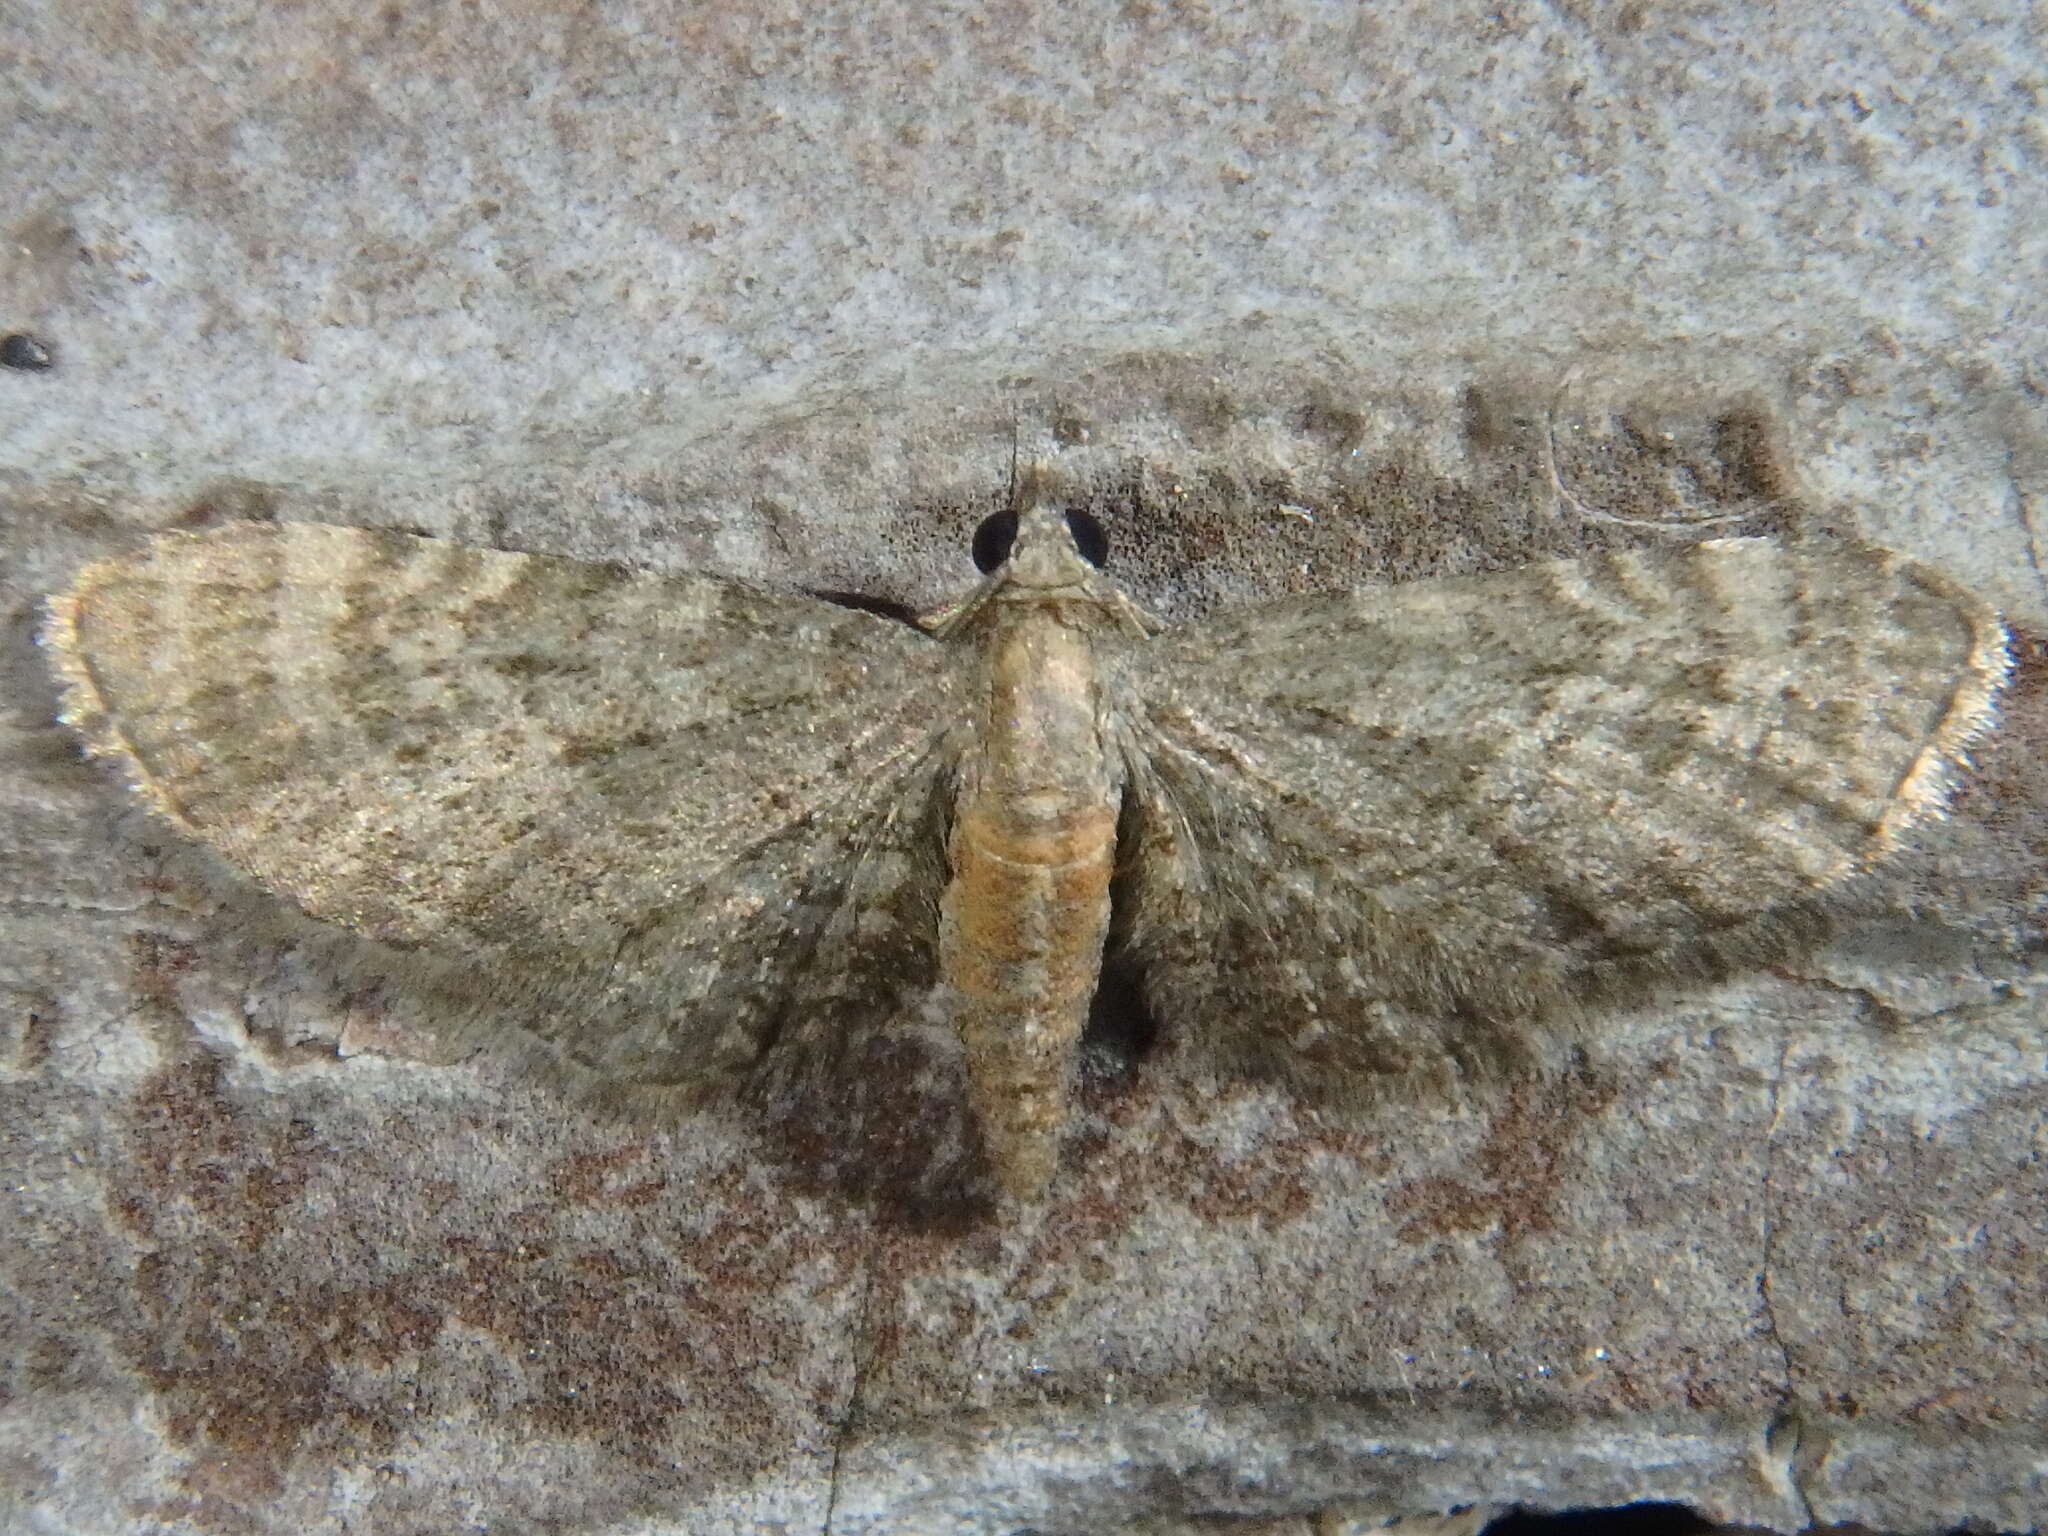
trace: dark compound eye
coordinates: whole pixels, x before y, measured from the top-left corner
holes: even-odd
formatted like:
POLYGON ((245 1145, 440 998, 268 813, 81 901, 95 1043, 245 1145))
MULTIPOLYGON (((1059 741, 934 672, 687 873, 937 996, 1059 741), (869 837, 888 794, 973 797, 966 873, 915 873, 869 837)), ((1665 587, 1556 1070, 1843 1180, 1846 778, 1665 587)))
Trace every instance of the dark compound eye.
POLYGON ((1018 528, 1018 517, 1013 509, 991 515, 982 521, 975 531, 972 547, 974 563, 983 574, 991 574, 1008 558, 1018 528))
MULTIPOLYGON (((975 531, 972 548, 974 563, 983 574, 993 573, 1009 556, 1017 532, 1018 520, 1015 511, 1004 511, 985 518, 975 531)), ((1098 568, 1105 564, 1108 551, 1107 534, 1098 520, 1086 512, 1068 511, 1065 515, 1070 533, 1082 558, 1098 568)))
POLYGON ((1106 564, 1109 548, 1107 532, 1096 518, 1085 512, 1070 510, 1065 514, 1069 529, 1078 551, 1084 560, 1098 569, 1106 564))

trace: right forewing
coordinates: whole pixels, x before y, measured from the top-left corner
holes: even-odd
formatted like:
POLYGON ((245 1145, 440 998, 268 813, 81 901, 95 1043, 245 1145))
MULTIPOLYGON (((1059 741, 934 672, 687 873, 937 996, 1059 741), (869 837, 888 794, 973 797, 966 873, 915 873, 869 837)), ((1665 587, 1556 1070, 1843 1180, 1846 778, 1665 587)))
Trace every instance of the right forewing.
POLYGON ((1132 733, 1131 941, 1149 957, 1163 1002, 1197 1022, 1265 1000, 1275 1019, 1313 1014, 1332 1030, 1372 1030, 1387 1007, 1470 1020, 1551 1013, 1661 970, 1710 969, 1713 958, 1764 952, 1757 927, 1870 865, 1914 822, 1938 811, 1965 743, 1986 723, 2007 662, 1997 616, 1922 566, 1868 546, 1738 540, 1292 601, 1245 610, 1141 649, 1131 662, 1140 718, 1132 733))

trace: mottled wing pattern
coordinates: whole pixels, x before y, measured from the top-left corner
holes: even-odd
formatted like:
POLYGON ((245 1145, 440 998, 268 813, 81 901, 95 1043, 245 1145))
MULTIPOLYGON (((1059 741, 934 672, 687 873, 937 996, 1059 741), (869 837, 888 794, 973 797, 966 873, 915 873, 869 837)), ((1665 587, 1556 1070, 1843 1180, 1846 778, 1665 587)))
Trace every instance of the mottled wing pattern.
POLYGON ((1252 607, 1131 651, 1121 709, 1130 772, 1120 937, 1141 962, 1162 1021, 1227 1069, 1282 1076, 1310 1091, 1342 1096, 1407 1073, 1473 1074, 1517 1054, 1515 1020, 1571 1019, 1584 1002, 1623 997, 1657 977, 1711 975, 1770 956, 1820 895, 1888 851, 1905 827, 1939 810, 1960 751, 1986 721, 2008 660, 1997 616, 1923 567, 1870 546, 1731 540, 1252 607))
POLYGON ((136 555, 95 564, 52 607, 46 635, 67 686, 65 717, 164 814, 310 914, 457 961, 475 992, 474 1029, 521 1025, 527 1055, 602 1093, 696 1101, 787 1063, 930 981, 943 848, 944 725, 953 681, 943 649, 913 630, 826 603, 703 575, 668 576, 384 533, 302 524, 246 524, 161 538, 136 555))

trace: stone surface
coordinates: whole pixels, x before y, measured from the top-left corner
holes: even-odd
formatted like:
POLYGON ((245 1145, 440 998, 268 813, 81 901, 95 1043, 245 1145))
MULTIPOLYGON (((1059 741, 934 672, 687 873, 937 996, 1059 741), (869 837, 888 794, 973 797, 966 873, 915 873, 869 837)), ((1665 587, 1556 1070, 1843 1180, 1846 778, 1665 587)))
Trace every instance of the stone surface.
POLYGON ((0 373, 6 717, 0 723, 0 1124, 12 1239, 0 1255, 0 1525, 31 1530, 1095 1530, 1131 1522, 1681 1500, 1722 1521, 2020 1528, 2043 1520, 2044 1174, 2042 484, 2039 43, 2008 9, 1431 8, 686 10, 605 9, 17 7, 0 35, 11 127, 0 184, 0 331, 36 335, 56 366, 0 373), (258 514, 421 529, 481 543, 741 574, 923 607, 961 583, 972 526, 1004 496, 1013 432, 1101 511, 1134 594, 1175 617, 1262 592, 1503 565, 1593 545, 1818 522, 1850 527, 1950 568, 2012 612, 2025 640, 2015 697, 1958 807, 1822 956, 1635 1013, 1572 1074, 1530 1082, 1485 1113, 1316 1122, 1270 1093, 1190 1100, 1152 1059, 1089 1080, 1064 1182, 1034 1223, 963 1229, 908 1201, 862 1200, 718 1119, 659 1137, 596 1124, 482 1066, 432 1060, 413 997, 348 941, 280 912, 144 821, 52 722, 56 691, 30 639, 37 597, 146 531, 258 514))

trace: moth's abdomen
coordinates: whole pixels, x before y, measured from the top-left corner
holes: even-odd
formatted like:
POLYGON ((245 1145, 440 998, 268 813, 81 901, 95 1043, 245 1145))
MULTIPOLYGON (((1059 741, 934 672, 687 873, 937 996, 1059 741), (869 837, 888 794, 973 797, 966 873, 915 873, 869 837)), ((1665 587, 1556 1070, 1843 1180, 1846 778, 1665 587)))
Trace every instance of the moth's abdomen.
POLYGON ((1093 660, 1088 639, 1050 612, 1035 608, 996 626, 986 650, 988 692, 979 753, 966 774, 949 841, 951 879, 942 902, 941 977, 953 989, 973 1111, 992 1167, 1005 1192, 1024 1199, 1041 1193, 1056 1169, 1076 1050, 1095 990, 1108 923, 1118 800, 1099 732, 1093 660))
POLYGON ((1095 989, 1108 925, 1116 814, 1109 803, 1076 807, 1050 824, 1024 825, 985 801, 958 816, 950 843, 954 875, 944 898, 941 957, 944 977, 958 995, 957 1029, 964 1047, 972 1104, 992 1167, 1006 1192, 1024 1199, 1040 1194, 1055 1172, 1077 1046, 1095 989))

